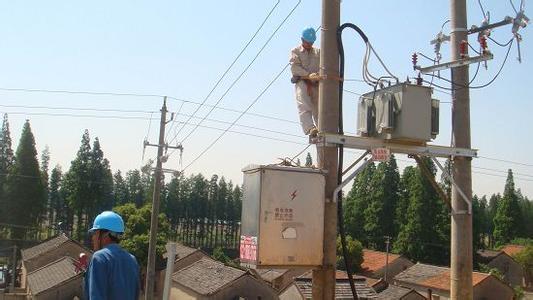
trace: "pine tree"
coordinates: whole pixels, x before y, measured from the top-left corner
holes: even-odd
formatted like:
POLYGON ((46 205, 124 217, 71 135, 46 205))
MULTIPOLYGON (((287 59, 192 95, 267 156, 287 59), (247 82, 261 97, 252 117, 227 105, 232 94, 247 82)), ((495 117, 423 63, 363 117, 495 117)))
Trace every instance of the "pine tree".
POLYGON ((51 214, 50 213, 51 220, 51 224, 56 227, 59 222, 66 222, 65 202, 60 191, 61 187, 62 174, 61 167, 57 164, 51 172, 50 181, 49 197, 51 214))
MULTIPOLYGON (((404 254, 413 259, 439 264, 447 264, 448 255, 449 231, 449 218, 447 212, 447 208, 434 189, 430 182, 417 167, 408 171, 406 181, 403 182, 405 191, 402 191, 402 196, 407 198, 400 201, 399 209, 404 209, 407 203, 407 208, 404 214, 405 218, 400 223, 402 224, 398 236, 394 245, 394 251, 404 254)), ((434 176, 436 169, 429 159, 425 159, 425 162, 434 176)))
POLYGON ((400 178, 395 158, 391 155, 391 159, 387 162, 383 162, 379 164, 371 179, 370 189, 372 193, 368 200, 368 205, 364 212, 364 228, 366 236, 373 248, 380 250, 385 250, 385 245, 383 242, 384 235, 393 236, 396 232, 394 222, 394 215, 399 196, 399 186, 400 178))
POLYGON ((50 202, 49 193, 49 171, 50 155, 50 151, 48 146, 45 146, 45 148, 42 153, 41 156, 41 173, 47 201, 45 214, 42 218, 46 219, 49 225, 51 224, 52 215, 52 211, 50 202))
POLYGON ((130 198, 128 188, 125 179, 124 179, 120 170, 117 170, 113 176, 113 190, 114 202, 118 205, 122 205, 130 202, 130 198))
POLYGON ((89 221, 85 219, 89 206, 92 205, 93 199, 92 182, 90 182, 91 175, 90 172, 91 154, 90 139, 88 130, 85 130, 81 140, 81 144, 76 157, 71 163, 70 169, 65 176, 64 185, 66 196, 66 200, 69 206, 73 211, 77 219, 76 226, 76 238, 81 241, 85 236, 87 225, 89 221))
MULTIPOLYGON (((16 153, 15 163, 9 172, 6 183, 6 204, 8 220, 10 223, 25 226, 37 226, 40 222, 46 206, 46 196, 38 161, 34 137, 32 133, 29 121, 27 120, 24 125, 18 147, 16 153)), ((23 230, 19 229, 13 229, 13 238, 22 238, 24 234, 23 230)))
POLYGON ((6 205, 5 184, 10 169, 14 163, 14 156, 12 148, 12 144, 9 127, 8 115, 4 113, 2 126, 0 134, 0 219, 6 220, 8 216, 4 214, 4 209, 6 205))
POLYGON ((126 173, 126 183, 129 195, 129 201, 131 201, 135 204, 137 208, 141 207, 146 202, 145 193, 145 188, 142 181, 141 174, 140 170, 131 170, 126 173))
POLYGON ((487 211, 487 218, 489 237, 489 241, 488 245, 490 249, 495 247, 494 234, 494 221, 498 207, 499 204, 501 200, 501 195, 499 194, 492 194, 489 200, 489 205, 487 211))
POLYGON ((96 215, 102 211, 109 210, 114 206, 112 193, 113 191, 113 179, 108 160, 104 158, 104 155, 98 138, 95 138, 90 156, 89 171, 89 183, 92 193, 91 197, 93 200, 87 207, 88 221, 93 220, 96 215))
POLYGON ((509 169, 503 197, 499 202, 494 221, 494 237, 496 246, 500 246, 505 244, 517 237, 519 237, 523 228, 523 223, 517 194, 515 188, 512 169, 509 169))

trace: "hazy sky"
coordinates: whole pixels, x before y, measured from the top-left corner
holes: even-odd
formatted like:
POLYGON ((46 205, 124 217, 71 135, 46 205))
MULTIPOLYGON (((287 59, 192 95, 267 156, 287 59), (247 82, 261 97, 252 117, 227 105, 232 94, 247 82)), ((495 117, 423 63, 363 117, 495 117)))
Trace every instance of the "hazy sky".
MULTIPOLYGON (((67 170, 79 147, 83 130, 88 129, 92 138, 98 137, 113 170, 127 171, 142 166, 143 138, 155 143, 158 137, 159 115, 163 95, 169 96, 168 109, 177 113, 176 121, 186 122, 197 107, 190 102, 202 102, 226 69, 250 39, 272 8, 277 5, 262 29, 205 103, 212 105, 219 101, 220 109, 215 109, 187 139, 183 140, 195 126, 177 123, 168 125, 167 141, 183 142, 183 167, 188 165, 230 125, 240 114, 231 110, 242 111, 257 99, 249 112, 208 151, 184 171, 188 174, 201 172, 208 177, 215 173, 241 184, 241 168, 252 163, 276 163, 280 157, 292 157, 303 149, 307 142, 299 127, 290 75, 288 69, 258 98, 260 94, 288 62, 288 51, 299 43, 299 35, 303 27, 320 25, 320 4, 319 0, 241 1, 0 1, 0 111, 9 113, 12 137, 16 147, 24 120, 30 119, 39 152, 48 144, 52 157, 52 166, 58 164, 67 170), (5 89, 31 89, 102 92, 149 95, 98 95, 12 91, 5 89), (295 6, 294 13, 289 16, 247 71, 232 85, 295 6)), ((515 42, 501 74, 492 85, 471 92, 472 143, 482 157, 474 160, 473 189, 479 195, 503 192, 507 168, 515 170, 515 182, 525 195, 533 197, 533 161, 530 157, 533 102, 531 98, 533 58, 529 28, 525 28, 521 45, 523 62, 518 64, 515 42), (513 161, 502 162, 486 158, 513 161)), ((441 30, 441 26, 449 17, 449 1, 362 1, 344 0, 342 4, 342 22, 353 22, 361 27, 392 72, 402 79, 416 74, 412 71, 411 54, 417 50, 433 57, 433 49, 429 42, 441 30)), ((348 31, 343 35, 347 59, 346 78, 361 79, 361 63, 364 47, 359 37, 348 31)), ((496 58, 488 63, 488 71, 481 67, 474 85, 481 85, 492 79, 502 64, 507 50, 488 42, 496 58)), ((494 23, 515 14, 509 1, 484 1, 494 23)), ((345 131, 355 132, 357 95, 346 93, 344 103, 345 131)), ((445 145, 450 143, 450 103, 441 103, 441 132, 435 143, 445 145)), ((469 25, 481 23, 482 14, 476 1, 468 1, 469 25)), ((510 25, 494 31, 493 38, 505 43, 512 37, 510 25)), ((359 82, 346 82, 345 88, 361 94, 372 88, 359 82)), ((202 107, 189 123, 198 124, 212 107, 202 107)), ((166 168, 180 169, 178 152, 169 158, 166 168)), ((434 96, 444 102, 450 102, 450 94, 436 91, 434 96)), ((384 72, 373 59, 369 68, 378 76, 384 72)), ((443 61, 449 60, 449 44, 443 45, 443 61)), ((146 149, 145 159, 155 158, 155 148, 146 149)), ((406 156, 398 156, 402 167, 412 163, 406 156)), ((357 155, 350 151, 346 158, 347 164, 357 155)), ((476 38, 469 40, 477 48, 476 38)), ((446 25, 443 32, 449 33, 450 27, 446 25)))

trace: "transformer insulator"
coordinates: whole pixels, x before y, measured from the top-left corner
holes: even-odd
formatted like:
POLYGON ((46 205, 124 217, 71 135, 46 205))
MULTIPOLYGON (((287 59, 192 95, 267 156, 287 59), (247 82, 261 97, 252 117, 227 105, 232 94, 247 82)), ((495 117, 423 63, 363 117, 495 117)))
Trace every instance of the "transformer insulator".
POLYGON ((468 54, 468 42, 466 40, 462 40, 460 44, 460 56, 463 58, 467 56, 468 54))
POLYGON ((482 50, 483 54, 485 54, 487 50, 487 40, 486 36, 480 36, 479 40, 480 46, 482 50))
POLYGON ((418 58, 418 57, 417 53, 413 53, 412 58, 413 68, 416 69, 418 58))

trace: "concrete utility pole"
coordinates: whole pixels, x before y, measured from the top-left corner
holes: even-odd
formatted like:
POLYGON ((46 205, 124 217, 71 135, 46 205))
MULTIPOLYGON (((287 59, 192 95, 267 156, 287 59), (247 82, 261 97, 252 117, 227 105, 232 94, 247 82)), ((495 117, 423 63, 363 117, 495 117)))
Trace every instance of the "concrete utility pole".
POLYGON ((12 267, 12 273, 10 285, 10 290, 13 294, 15 290, 15 286, 17 271, 17 245, 14 245, 13 248, 12 267))
POLYGON ((385 236, 386 250, 386 262, 384 276, 384 281, 387 282, 388 278, 388 266, 389 252, 390 240, 390 236, 385 236))
MULTIPOLYGON (((473 298, 473 292, 472 273, 473 269, 472 236, 472 215, 464 212, 468 210, 468 205, 462 198, 457 188, 453 185, 452 190, 451 242, 451 299, 460 300, 468 300, 473 298)), ((469 66, 460 66, 452 69, 453 104, 452 113, 452 147, 471 148, 469 92, 469 66)), ((460 48, 461 41, 468 39, 467 24, 466 0, 451 0, 451 42, 452 62, 461 59, 460 48)), ((472 197, 471 158, 456 156, 453 160, 453 177, 458 186, 470 200, 472 197)))
POLYGON ((162 181, 162 159, 164 146, 164 141, 167 109, 166 104, 166 98, 165 96, 163 105, 161 109, 161 115, 158 147, 156 167, 154 173, 154 188, 152 206, 151 219, 150 236, 148 256, 147 275, 145 294, 145 300, 153 300, 155 277, 156 249, 157 243, 158 219, 160 203, 160 193, 162 181))
MULTIPOLYGON (((320 76, 329 75, 326 80, 321 80, 319 86, 319 131, 325 133, 337 133, 339 116, 338 104, 339 100, 338 82, 335 78, 339 77, 339 56, 336 36, 336 32, 340 24, 340 0, 322 0, 322 12, 320 70, 320 76)), ((335 286, 336 280, 335 276, 336 256, 337 216, 337 204, 332 201, 333 193, 337 185, 338 150, 336 146, 319 146, 318 151, 318 165, 320 169, 327 170, 325 193, 326 199, 324 217, 324 249, 323 268, 313 271, 312 299, 326 299, 331 300, 335 299, 335 286)))

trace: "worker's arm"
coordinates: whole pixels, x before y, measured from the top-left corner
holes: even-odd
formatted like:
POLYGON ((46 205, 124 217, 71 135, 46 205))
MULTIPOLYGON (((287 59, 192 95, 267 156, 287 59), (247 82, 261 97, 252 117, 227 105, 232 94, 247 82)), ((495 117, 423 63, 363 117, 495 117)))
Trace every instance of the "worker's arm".
POLYGON ((88 268, 89 279, 87 295, 89 300, 105 300, 107 296, 108 292, 108 274, 103 255, 99 257, 98 253, 95 253, 88 268))
POLYGON ((298 55, 293 51, 292 50, 291 53, 290 61, 291 67, 291 71, 293 76, 307 76, 311 73, 308 71, 302 66, 301 61, 298 55))

